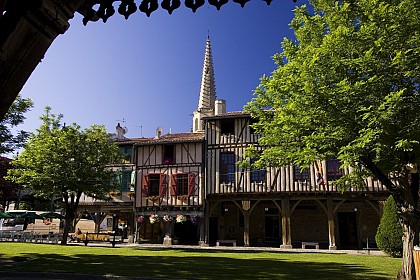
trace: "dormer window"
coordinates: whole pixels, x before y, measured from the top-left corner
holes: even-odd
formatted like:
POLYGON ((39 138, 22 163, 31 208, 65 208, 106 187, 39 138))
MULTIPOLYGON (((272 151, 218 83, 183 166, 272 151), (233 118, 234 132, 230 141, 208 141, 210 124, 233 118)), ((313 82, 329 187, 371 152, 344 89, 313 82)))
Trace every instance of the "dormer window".
POLYGON ((175 160, 174 159, 175 151, 174 153, 175 148, 174 144, 165 144, 163 147, 163 158, 162 163, 165 164, 170 164, 174 163, 175 160))

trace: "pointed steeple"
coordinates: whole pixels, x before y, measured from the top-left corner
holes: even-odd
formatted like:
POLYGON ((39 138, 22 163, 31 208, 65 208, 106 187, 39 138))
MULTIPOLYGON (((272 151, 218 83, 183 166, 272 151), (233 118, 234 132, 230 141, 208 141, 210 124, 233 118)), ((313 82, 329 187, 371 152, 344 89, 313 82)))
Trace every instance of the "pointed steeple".
POLYGON ((203 66, 199 100, 198 109, 214 110, 214 106, 216 98, 216 93, 215 82, 213 62, 212 55, 210 39, 209 35, 208 35, 206 43, 204 62, 203 66))
POLYGON ((215 108, 216 94, 215 82, 213 62, 211 47, 210 39, 209 34, 207 37, 202 75, 198 107, 196 111, 194 111, 193 128, 193 132, 200 132, 204 131, 203 126, 202 118, 206 116, 210 116, 214 115, 215 108))

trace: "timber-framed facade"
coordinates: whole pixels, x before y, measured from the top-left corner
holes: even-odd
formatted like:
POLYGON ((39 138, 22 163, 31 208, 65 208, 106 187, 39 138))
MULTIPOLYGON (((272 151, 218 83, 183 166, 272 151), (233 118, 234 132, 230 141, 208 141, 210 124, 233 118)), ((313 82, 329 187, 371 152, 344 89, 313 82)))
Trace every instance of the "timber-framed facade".
POLYGON ((157 133, 156 137, 134 144, 137 181, 136 203, 135 207, 137 215, 137 241, 142 242, 148 242, 172 244, 172 239, 177 240, 185 244, 197 244, 204 239, 204 137, 204 133, 185 133, 161 135, 157 133), (177 223, 177 219, 186 219, 177 223), (156 220, 149 217, 156 217, 156 220))
POLYGON ((340 169, 340 163, 334 159, 312 164, 310 168, 301 170, 298 166, 288 166, 263 170, 246 170, 235 163, 242 160, 246 148, 253 145, 262 150, 258 143, 260 135, 254 134, 250 125, 253 121, 249 114, 238 112, 229 112, 205 118, 207 159, 206 164, 206 235, 208 244, 216 244, 217 240, 234 240, 245 246, 272 246, 284 248, 300 247, 303 242, 318 243, 321 248, 336 249, 360 249, 366 246, 366 242, 374 242, 377 227, 380 221, 382 204, 389 194, 381 183, 372 179, 367 179, 363 190, 353 188, 342 193, 334 184, 334 180, 351 170, 340 169))
MULTIPOLYGON (((128 223, 132 234, 137 242, 172 244, 215 245, 226 242, 241 246, 268 246, 286 248, 299 248, 308 244, 323 249, 361 249, 373 245, 382 213, 382 204, 390 194, 379 181, 370 178, 365 181, 364 189, 351 188, 344 192, 340 191, 333 181, 353 170, 341 169, 339 160, 333 159, 313 163, 309 168, 303 169, 297 166, 287 166, 262 170, 252 170, 241 167, 236 163, 244 159, 245 150, 252 145, 261 151, 265 148, 257 143, 261 137, 252 128, 253 118, 244 112, 226 112, 226 101, 216 99, 216 95, 210 39, 207 38, 198 107, 193 113, 191 133, 164 134, 159 127, 154 138, 124 139, 121 127, 117 126, 118 143, 120 147, 131 148, 131 159, 122 170, 127 175, 132 171, 130 201, 122 201, 120 207, 113 207, 114 211, 124 212, 133 221, 128 223), (132 200, 132 209, 124 208, 132 200)), ((122 199, 128 190, 121 189, 122 199)), ((122 188, 127 184, 120 183, 122 188)))

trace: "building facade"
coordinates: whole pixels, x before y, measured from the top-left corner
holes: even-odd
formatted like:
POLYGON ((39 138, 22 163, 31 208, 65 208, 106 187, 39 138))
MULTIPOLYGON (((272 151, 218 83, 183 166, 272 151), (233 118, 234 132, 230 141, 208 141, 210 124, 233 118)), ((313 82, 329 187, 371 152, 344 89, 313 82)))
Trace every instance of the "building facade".
POLYGON ((254 121, 249 114, 242 112, 226 112, 226 101, 217 99, 210 38, 207 38, 198 105, 193 114, 191 133, 164 134, 162 128, 157 128, 155 137, 148 138, 125 139, 122 131, 117 129, 116 140, 128 156, 126 164, 120 169, 119 193, 108 202, 91 203, 87 201, 82 202, 80 207, 96 213, 102 213, 100 217, 116 217, 110 223, 114 225, 123 222, 127 227, 127 235, 131 235, 136 242, 172 244, 211 245, 228 241, 243 246, 269 246, 285 248, 301 247, 303 243, 315 245, 325 249, 357 249, 374 246, 375 234, 381 218, 383 201, 390 195, 380 182, 373 179, 366 179, 364 189, 352 188, 342 193, 333 182, 352 169, 341 169, 339 160, 331 159, 314 163, 308 168, 302 169, 298 166, 287 166, 262 170, 252 170, 241 167, 237 163, 243 159, 246 148, 252 145, 261 151, 265 148, 258 145, 259 135, 255 133, 250 125, 254 121))
POLYGON ((135 151, 134 157, 136 166, 137 181, 135 210, 137 215, 137 242, 148 242, 172 244, 174 239, 185 244, 197 244, 204 239, 204 164, 204 133, 185 133, 160 135, 159 129, 155 138, 144 140, 134 145, 135 151))
POLYGON ((262 135, 255 134, 251 126, 253 120, 250 115, 242 112, 226 112, 226 101, 217 99, 210 38, 207 38, 198 105, 193 114, 192 133, 161 135, 158 130, 155 138, 135 145, 135 153, 137 177, 136 198, 136 211, 139 241, 163 242, 167 243, 179 238, 179 242, 186 244, 202 244, 215 245, 218 241, 229 240, 244 246, 272 246, 286 248, 301 247, 303 242, 318 243, 321 248, 336 249, 356 249, 366 247, 369 239, 372 247, 381 215, 382 204, 389 194, 380 182, 370 179, 366 180, 364 189, 352 189, 342 192, 334 185, 334 181, 344 174, 352 170, 341 170, 339 161, 332 159, 315 163, 310 168, 301 169, 297 166, 287 166, 262 170, 246 170, 236 163, 242 160, 246 148, 252 145, 262 150, 257 141, 262 135), (185 222, 179 223, 174 219, 180 214, 188 217, 185 222), (150 215, 159 216, 159 221, 150 224, 150 215))
POLYGON ((318 243, 321 248, 336 249, 356 249, 366 247, 366 242, 374 242, 376 231, 380 221, 382 202, 389 194, 379 181, 366 180, 364 189, 351 189, 342 193, 334 184, 334 180, 352 170, 342 170, 337 160, 331 159, 313 164, 310 168, 301 169, 297 166, 286 166, 279 168, 269 168, 265 170, 251 170, 240 167, 237 162, 243 160, 245 149, 251 145, 263 150, 258 145, 259 135, 255 134, 250 126, 253 120, 250 115, 240 112, 229 112, 205 118, 206 138, 206 202, 207 244, 216 244, 217 240, 233 240, 245 246, 272 246, 285 248, 300 247, 303 242, 318 243))

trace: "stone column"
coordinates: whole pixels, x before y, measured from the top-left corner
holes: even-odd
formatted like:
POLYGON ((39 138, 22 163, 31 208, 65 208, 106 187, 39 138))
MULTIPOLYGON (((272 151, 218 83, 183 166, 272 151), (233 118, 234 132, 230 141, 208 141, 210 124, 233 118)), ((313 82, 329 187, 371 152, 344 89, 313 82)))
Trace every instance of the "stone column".
POLYGON ((291 237, 291 227, 290 218, 291 214, 290 209, 290 202, 288 198, 283 198, 281 202, 281 206, 282 226, 282 245, 279 247, 285 249, 290 249, 292 248, 291 237))
POLYGON ((244 246, 246 247, 250 246, 249 240, 250 232, 250 206, 251 204, 249 200, 243 200, 242 203, 242 212, 244 219, 244 237, 243 235, 244 241, 244 246))
POLYGON ((202 246, 207 246, 206 243, 206 229, 205 225, 207 221, 207 217, 205 220, 203 216, 197 216, 199 229, 199 245, 202 246))
POLYGON ((163 222, 164 227, 164 231, 165 235, 163 241, 163 245, 170 246, 168 245, 172 245, 172 230, 174 222, 174 220, 166 222, 163 222))
POLYGON ((0 119, 4 116, 20 91, 33 71, 44 56, 47 50, 57 36, 64 33, 69 27, 69 21, 83 2, 83 0, 15 0, 8 1, 4 9, 4 13, 0 18, 0 92, 2 93, 0 97, 0 119))
POLYGON ((336 244, 335 233, 334 214, 334 208, 333 201, 331 197, 328 197, 327 200, 327 213, 328 221, 329 241, 329 250, 335 250, 337 249, 336 244))
POLYGON ((249 210, 245 210, 243 211, 244 221, 244 245, 245 247, 249 247, 250 245, 249 240, 250 232, 249 234, 250 228, 250 212, 249 210))

